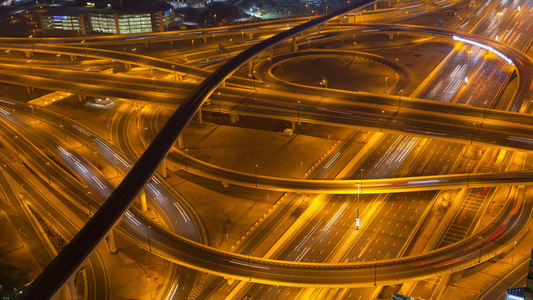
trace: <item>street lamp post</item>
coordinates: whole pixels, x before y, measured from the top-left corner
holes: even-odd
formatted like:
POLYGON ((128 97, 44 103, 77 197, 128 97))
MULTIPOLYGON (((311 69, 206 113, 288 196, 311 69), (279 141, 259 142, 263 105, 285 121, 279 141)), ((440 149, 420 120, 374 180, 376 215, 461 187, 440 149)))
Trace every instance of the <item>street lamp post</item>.
POLYGON ((299 115, 300 107, 300 100, 298 100, 297 105, 297 124, 300 125, 300 119, 299 115))
POLYGON ((380 120, 380 132, 382 132, 383 128, 383 120, 384 110, 380 111, 382 112, 380 120))
POLYGON ((8 54, 8 58, 10 65, 11 63, 10 50, 6 50, 4 51, 8 54))
POLYGON ((66 132, 65 133, 65 128, 63 124, 60 124, 60 128, 62 129, 64 135, 64 139, 65 143, 67 143, 66 132))
POLYGON ((150 277, 147 277, 148 281, 148 287, 150 300, 153 300, 151 290, 151 284, 150 277))
POLYGON ((114 163, 116 172, 116 176, 119 177, 118 165, 118 161, 116 157, 114 157, 114 163))
POLYGON ((29 65, 30 75, 32 75, 32 73, 31 60, 28 60, 27 62, 29 65))
POLYGON ((91 210, 91 205, 90 207, 91 200, 90 195, 90 191, 87 191, 86 196, 87 194, 87 200, 88 212, 88 216, 90 217, 92 213, 91 210))
POLYGON ((93 153, 94 153, 97 158, 97 168, 100 168, 100 164, 99 153, 96 149, 93 153))
POLYGON ((221 99, 220 92, 217 93, 218 97, 219 108, 219 112, 221 112, 221 99))
MULTIPOLYGON (((358 188, 359 192, 357 195, 357 202, 356 215, 356 219, 359 219, 359 215, 360 197, 361 192, 362 194, 363 184, 363 177, 364 169, 360 169, 361 173, 361 177, 360 184, 358 184, 358 188)), ((359 227, 357 223, 356 226, 356 230, 359 230, 359 227)))
POLYGON ((323 77, 321 81, 319 83, 322 89, 321 98, 324 99, 325 97, 325 88, 327 88, 327 78, 325 77, 323 77))
POLYGON ((17 144, 18 136, 15 135, 14 138, 14 142, 16 150, 16 152, 17 158, 19 156, 18 143, 17 144))
POLYGON ((87 75, 88 83, 91 84, 91 81, 89 73, 90 74, 89 72, 90 68, 85 68, 85 70, 87 73, 87 75))
POLYGON ((173 72, 174 76, 174 80, 177 81, 175 67, 175 65, 172 65, 173 72))
POLYGON ((252 79, 252 74, 250 73, 248 74, 250 81, 251 88, 252 86, 254 90, 256 89, 255 82, 256 81, 252 79))
POLYGON ((34 36, 33 35, 29 35, 29 38, 32 45, 32 54, 34 55, 35 50, 34 49, 35 42, 34 44, 33 39, 34 36))
POLYGON ((358 183, 357 185, 358 187, 357 200, 356 215, 356 230, 359 230, 359 222, 357 222, 358 219, 359 221, 359 208, 360 202, 361 184, 358 183))
POLYGON ((57 56, 59 59, 60 69, 62 69, 62 64, 61 57, 62 55, 61 54, 57 54, 57 56))
POLYGON ((156 76, 152 77, 153 83, 154 94, 157 94, 155 82, 155 77, 156 76))
POLYGON ((194 39, 192 39, 191 42, 192 45, 192 49, 194 49, 194 39))
POLYGON ((467 183, 467 188, 469 187, 469 183, 471 168, 471 164, 472 163, 468 162, 468 168, 467 183))
POLYGON ((477 237, 481 240, 480 247, 479 259, 479 263, 481 263, 482 251, 483 247, 483 243, 484 241, 482 236, 477 237))
POLYGON ((377 284, 377 259, 378 258, 374 257, 375 266, 374 271, 374 286, 378 285, 377 284))
POLYGON ((151 243, 150 238, 149 231, 151 228, 150 224, 146 229, 148 242, 149 248, 149 252, 153 252, 151 250, 151 243))
POLYGON ((49 172, 48 167, 49 169, 49 162, 46 162, 46 164, 45 168, 47 176, 48 183, 50 186, 51 182, 49 172))
POLYGON ((400 90, 398 94, 399 98, 398 107, 398 111, 400 111, 401 107, 401 95, 403 91, 404 90, 400 90))
POLYGON ((353 58, 355 58, 356 50, 356 43, 354 40, 353 45, 353 58))
POLYGON ((185 152, 185 165, 187 171, 188 169, 188 150, 186 147, 185 152))
POLYGON ((86 53, 85 40, 82 40, 81 43, 83 47, 84 51, 84 56, 87 57, 86 53))
POLYGON ((471 135, 471 145, 473 144, 473 140, 474 136, 475 128, 476 123, 474 121, 473 123, 471 135))
POLYGON ((487 104, 487 100, 485 100, 484 103, 484 109, 483 118, 483 122, 484 122, 486 115, 487 104))
POLYGON ((258 166, 256 163, 255 168, 255 186, 257 190, 258 187, 257 172, 257 168, 258 166))
POLYGON ((250 253, 248 253, 249 270, 249 281, 251 281, 251 264, 250 253))
POLYGON ((138 63, 138 59, 136 55, 136 51, 137 49, 136 48, 132 48, 132 52, 134 53, 135 57, 135 62, 136 66, 138 63))

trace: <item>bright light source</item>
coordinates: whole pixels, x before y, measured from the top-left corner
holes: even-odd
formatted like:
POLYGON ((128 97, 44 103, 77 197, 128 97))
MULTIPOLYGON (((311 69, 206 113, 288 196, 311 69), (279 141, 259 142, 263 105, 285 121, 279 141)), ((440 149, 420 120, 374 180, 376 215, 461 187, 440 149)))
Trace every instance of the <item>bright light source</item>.
MULTIPOLYGON (((453 39, 456 40, 470 44, 472 44, 482 48, 488 51, 492 52, 496 54, 508 62, 509 64, 514 65, 511 59, 508 58, 503 54, 497 50, 494 49, 490 46, 485 45, 477 42, 462 38, 461 37, 453 36, 453 39)), ((498 40, 498 37, 496 37, 496 40, 498 40)))

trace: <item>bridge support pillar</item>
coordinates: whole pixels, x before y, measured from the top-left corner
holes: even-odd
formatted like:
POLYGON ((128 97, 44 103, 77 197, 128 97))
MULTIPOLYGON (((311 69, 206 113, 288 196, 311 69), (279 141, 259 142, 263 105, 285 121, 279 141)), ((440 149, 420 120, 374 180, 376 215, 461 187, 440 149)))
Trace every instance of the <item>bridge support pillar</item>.
POLYGON ((198 111, 197 115, 198 119, 198 123, 201 124, 203 123, 202 114, 201 107, 198 111))
POLYGON ((183 136, 181 133, 178 137, 178 149, 183 149, 184 147, 183 136))
POLYGON ((144 42, 145 48, 148 48, 148 42, 144 42))
POLYGON ((296 127, 296 122, 292 121, 291 120, 291 125, 293 130, 295 131, 296 130, 295 125, 296 127))
POLYGON ((30 58, 31 56, 31 52, 30 51, 26 51, 24 52, 27 58, 30 58))
POLYGON ((163 178, 167 178, 168 176, 167 171, 167 167, 166 156, 162 161, 160 165, 160 169, 161 175, 163 178))
POLYGON ((248 62, 248 74, 252 74, 253 66, 252 62, 250 59, 248 62))
POLYGON ((270 58, 272 59, 274 55, 274 49, 272 46, 270 49, 270 58))
POLYGON ((76 275, 74 275, 68 279, 67 283, 70 295, 70 299, 73 300, 78 300, 74 279, 74 276, 76 275))
POLYGON ((483 147, 478 146, 474 145, 470 145, 470 146, 466 152, 465 151, 464 157, 470 160, 479 160, 483 154, 483 147))
POLYGON ((374 2, 374 11, 378 10, 377 9, 377 2, 374 2))
POLYGON ((142 211, 146 211, 148 210, 146 197, 146 193, 144 189, 139 193, 139 199, 141 203, 141 207, 142 211))
POLYGON ((235 281, 235 279, 231 278, 224 278, 227 280, 227 284, 230 285, 232 285, 235 281))
POLYGON ((450 203, 451 199, 451 191, 447 190, 442 192, 442 205, 443 207, 447 207, 450 203))
POLYGON ((291 52, 296 52, 298 51, 298 47, 296 41, 296 37, 293 37, 292 39, 291 48, 291 52))
POLYGON ((108 247, 108 251, 112 254, 116 254, 117 252, 116 244, 115 242, 114 233, 113 229, 111 230, 110 230, 106 238, 107 243, 108 247))
POLYGON ((86 96, 82 95, 78 95, 78 101, 80 102, 86 99, 86 96))
POLYGON ((205 45, 207 42, 207 37, 205 37, 203 39, 205 45))
POLYGON ((77 57, 74 55, 70 55, 70 60, 73 61, 77 60, 77 57))
POLYGON ((236 123, 239 119, 239 115, 237 114, 230 114, 231 122, 232 123, 236 123))
POLYGON ((317 26, 317 34, 320 34, 320 26, 317 26))
POLYGON ((253 35, 255 34, 251 33, 248 33, 248 39, 251 39, 249 40, 253 39, 253 35))
POLYGON ((26 89, 28 94, 32 92, 33 90, 34 92, 34 87, 30 86, 26 86, 26 89))
POLYGON ((394 38, 395 33, 394 35, 394 33, 390 33, 388 34, 389 40, 393 40, 394 38))

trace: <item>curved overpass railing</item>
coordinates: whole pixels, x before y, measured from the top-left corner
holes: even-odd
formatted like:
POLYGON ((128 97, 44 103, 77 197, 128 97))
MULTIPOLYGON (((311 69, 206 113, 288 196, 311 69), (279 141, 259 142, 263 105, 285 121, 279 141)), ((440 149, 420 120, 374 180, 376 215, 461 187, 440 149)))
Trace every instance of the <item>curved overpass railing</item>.
POLYGON ((337 16, 344 14, 361 6, 373 2, 369 0, 357 0, 324 16, 318 17, 272 37, 243 51, 209 76, 187 100, 178 108, 124 179, 102 206, 78 233, 22 294, 21 299, 50 299, 58 292, 65 283, 80 267, 90 254, 121 219, 126 211, 131 205, 136 196, 144 187, 163 159, 203 102, 212 94, 217 86, 237 69, 251 58, 273 46, 308 29, 320 25, 337 16))

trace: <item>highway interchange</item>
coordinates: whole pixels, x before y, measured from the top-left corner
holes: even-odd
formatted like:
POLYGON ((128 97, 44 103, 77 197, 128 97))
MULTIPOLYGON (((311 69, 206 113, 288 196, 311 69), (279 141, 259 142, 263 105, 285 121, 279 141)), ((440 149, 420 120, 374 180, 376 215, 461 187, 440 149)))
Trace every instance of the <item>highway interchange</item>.
MULTIPOLYGON (((172 255, 171 260, 198 270, 225 276, 229 275, 234 278, 262 283, 291 285, 296 286, 326 286, 330 287, 367 286, 372 285, 374 278, 373 268, 379 268, 380 272, 376 279, 380 285, 394 283, 387 274, 397 273, 399 269, 405 269, 406 265, 410 267, 408 272, 404 272, 395 279, 406 280, 425 278, 468 267, 477 261, 477 250, 481 244, 477 236, 471 236, 452 246, 441 248, 437 251, 431 252, 413 257, 392 259, 400 255, 396 253, 387 253, 375 266, 373 262, 350 264, 329 265, 301 264, 278 261, 273 261, 251 257, 246 255, 237 255, 201 246, 173 236, 174 239, 180 242, 179 246, 174 246, 172 250, 181 248, 181 252, 172 255), (293 273, 294 269, 302 268, 304 273, 293 273), (338 275, 331 277, 327 274, 330 270, 338 275), (343 271, 343 277, 339 277, 337 268, 343 271), (241 262, 241 267, 235 266, 236 262, 241 262), (191 253, 197 253, 201 250, 201 254, 191 255, 191 253), (253 266, 253 276, 249 275, 253 266), (187 258, 183 257, 185 253, 189 254, 187 258), (343 282, 342 278, 349 279, 343 282), (352 279, 357 275, 357 280, 352 279), (463 253, 456 249, 462 249, 463 253), (416 258, 418 262, 412 262, 416 258), (306 274, 309 278, 301 275, 306 274), (462 258, 457 260, 456 256, 462 258), (299 280, 294 281, 295 277, 299 280), (299 274, 299 276, 292 275, 299 274)), ((477 133, 474 138, 471 119, 457 125, 463 129, 452 128, 449 133, 464 132, 449 139, 436 139, 438 144, 432 147, 437 149, 445 147, 446 142, 456 144, 459 140, 466 144, 470 141, 482 146, 494 144, 510 149, 531 150, 531 141, 529 132, 531 124, 529 116, 513 114, 513 120, 509 122, 509 116, 495 110, 458 105, 441 105, 437 102, 419 101, 414 99, 420 98, 431 99, 430 95, 421 94, 411 98, 402 100, 402 110, 398 109, 398 117, 405 113, 404 120, 410 119, 417 116, 421 119, 425 117, 420 111, 426 111, 430 108, 443 118, 449 117, 448 126, 442 126, 448 128, 451 124, 460 122, 465 118, 449 113, 458 111, 462 113, 469 114, 472 119, 483 122, 483 128, 476 129, 477 133), (502 137, 492 141, 484 140, 482 131, 486 128, 492 135, 496 131, 501 133, 502 137), (496 125, 492 128, 487 128, 486 123, 490 124, 492 121, 496 125), (516 143, 509 143, 510 137, 516 137, 516 143), (412 115, 405 112, 407 110, 414 110, 412 115), (508 127, 502 129, 502 123, 508 127), (421 102, 422 106, 416 106, 421 102)), ((466 186, 464 179, 468 178, 468 184, 472 187, 487 187, 493 185, 501 185, 505 179, 509 180, 507 184, 527 184, 531 178, 528 172, 522 172, 486 174, 471 172, 463 169, 463 174, 429 177, 424 176, 417 179, 409 177, 403 177, 389 180, 384 178, 393 177, 401 160, 390 166, 380 175, 371 175, 371 167, 379 157, 371 157, 360 165, 367 171, 367 179, 361 181, 359 187, 354 180, 325 182, 319 189, 323 189, 328 186, 338 184, 342 185, 331 189, 331 193, 337 194, 346 193, 350 194, 359 193, 371 194, 378 192, 394 192, 388 188, 384 189, 382 183, 385 182, 394 186, 395 192, 400 193, 390 197, 398 197, 387 201, 380 204, 404 201, 405 193, 400 192, 418 190, 412 185, 420 186, 419 190, 436 190, 435 183, 442 180, 448 180, 439 189, 446 189, 466 186), (420 180, 420 184, 412 181, 420 180), (494 180, 490 182, 492 176, 494 180)), ((509 225, 504 228, 505 234, 498 238, 498 242, 504 244, 519 235, 523 227, 529 220, 531 213, 530 205, 518 198, 513 201, 509 201, 500 215, 500 221, 493 224, 499 224, 503 222, 509 225)), ((337 120, 342 119, 343 111, 361 110, 362 107, 370 107, 366 115, 371 115, 373 119, 369 124, 361 126, 365 128, 378 128, 381 122, 377 121, 379 115, 377 107, 388 106, 391 111, 398 106, 399 99, 395 97, 380 97, 379 101, 375 97, 371 100, 360 100, 359 106, 346 108, 339 105, 356 105, 351 103, 344 103, 338 104, 333 101, 334 112, 342 112, 337 114, 337 119, 333 118, 335 114, 326 114, 327 122, 343 123, 337 120)), ((319 184, 318 178, 311 180, 302 180, 270 178, 259 176, 261 188, 285 190, 308 193, 314 191, 307 186, 319 184), (271 182, 277 180, 276 184, 271 182)), ((431 131, 419 132, 412 142, 408 140, 397 140, 406 138, 393 134, 398 131, 392 129, 398 127, 397 122, 389 127, 386 131, 391 133, 384 137, 376 134, 378 141, 383 148, 391 147, 395 143, 411 145, 416 145, 421 137, 431 136, 431 131)), ((349 214, 357 210, 362 211, 366 208, 353 205, 353 196, 336 196, 328 201, 332 204, 328 211, 333 215, 338 212, 349 215, 348 219, 354 217, 349 214)), ((157 226, 153 226, 154 230, 150 233, 152 237, 154 252, 166 257, 170 249, 165 250, 171 242, 164 238, 169 235, 157 226)), ((232 183, 240 183, 245 186, 253 185, 254 176, 247 174, 238 174, 230 172, 220 172, 223 174, 211 175, 211 178, 228 180, 232 183), (240 175, 234 179, 229 179, 225 177, 240 175)), ((525 79, 529 80, 528 69, 521 70, 518 75, 522 80, 514 99, 531 99, 525 79)), ((298 120, 301 112, 303 122, 315 122, 310 113, 305 117, 307 111, 315 108, 309 103, 297 107, 298 120)), ((484 247, 487 254, 483 257, 484 261, 496 254, 504 248, 501 244, 495 243, 488 243, 484 247)), ((110 81, 106 78, 100 79, 101 75, 92 76, 86 79, 90 85, 104 86, 110 81)), ((485 229, 480 235, 491 237, 502 230, 503 226, 493 225, 485 229)), ((522 110, 527 111, 531 108, 528 100, 523 105, 516 101, 511 101, 508 106, 513 110, 522 110)), ((113 157, 114 153, 97 143, 96 148, 103 157, 107 155, 106 159, 111 162, 115 161, 113 157)), ((291 247, 289 244, 285 253, 280 253, 277 258, 283 260, 298 260, 297 257, 291 257, 291 247)), ((328 98, 345 99, 348 93, 341 91, 328 91, 328 98)), ((144 235, 141 230, 137 230, 137 236, 131 234, 136 230, 130 230, 126 234, 144 244, 144 235)), ((308 228, 301 230, 307 234, 320 226, 320 220, 315 223, 306 224, 308 228)), ((68 120, 62 120, 66 130, 70 131, 69 138, 76 136, 74 127, 66 126, 68 120)), ((500 51, 511 57, 517 59, 516 50, 512 53, 508 48, 502 47, 500 51)), ((186 217, 180 212, 173 212, 169 216, 177 216, 182 215, 184 219, 176 220, 177 224, 184 224, 186 217)), ((293 243, 297 243, 292 247, 302 250, 309 249, 309 247, 302 247, 296 236, 293 243)), ((211 174, 220 169, 209 166, 207 170, 203 169, 202 174, 211 174)), ((235 79, 235 85, 250 85, 249 80, 235 79)), ((25 111, 29 116, 31 109, 27 106, 16 106, 17 111, 25 111)), ((143 57, 139 58, 132 56, 128 61, 135 64, 143 62, 143 57)), ((357 258, 357 254, 352 254, 348 251, 341 256, 353 261, 350 257, 357 258)), ((519 54, 518 58, 526 65, 531 65, 528 58, 519 54)), ((409 172, 403 176, 420 176, 426 174, 418 174, 414 168, 409 172)), ((83 51, 78 50, 78 55, 87 54, 94 55, 93 51, 83 48, 83 51)), ((151 81, 145 82, 146 94, 151 94, 151 81)), ((349 237, 349 226, 346 232, 336 233, 340 237, 349 237)), ((131 164, 126 162, 120 166, 123 173, 128 171, 122 167, 131 166, 131 164)), ((110 190, 101 194, 101 201, 109 196, 110 190)), ((190 239, 196 239, 183 232, 174 231, 179 234, 190 239)), ((410 30, 430 31, 434 29, 420 28, 415 28, 410 30)), ((456 153, 449 152, 450 159, 457 159, 456 153)), ((89 141, 98 138, 85 133, 89 141)), ((361 201, 367 204, 372 203, 372 199, 368 198, 361 201)), ((319 95, 321 89, 316 89, 310 94, 319 95)), ((41 76, 53 77, 50 73, 46 73, 45 69, 41 76)), ((263 101, 268 100, 268 92, 263 91, 264 97, 263 101)), ((61 175, 51 173, 52 178, 60 178, 61 175)), ((423 123, 416 128, 427 128, 427 124, 423 123)), ((84 80, 85 75, 80 72, 80 81, 84 80)), ((429 194, 425 194, 422 198, 434 198, 429 194)), ((131 226, 131 222, 123 222, 123 226, 131 226)), ((184 156, 176 158, 183 164, 184 156)), ((42 71, 34 67, 35 75, 42 71)), ((58 76, 55 81, 67 81, 58 76)), ((154 97, 154 101, 161 101, 160 97, 154 97)), ((6 106, 13 106, 16 104, 2 103, 6 106)), ((195 90, 194 85, 190 85, 189 90, 195 90)), ((146 103, 146 98, 136 96, 146 103)), ((383 212, 395 209, 388 209, 380 208, 383 212)), ((154 84, 154 91, 161 87, 154 84)), ((52 145, 50 149, 57 149, 57 145, 52 145)), ((355 245, 351 251, 359 251, 355 245)), ((332 252, 332 249, 324 248, 324 251, 332 252)), ((214 106, 215 100, 211 99, 211 106, 214 106)), ((432 152, 431 148, 427 147, 425 151, 432 152)), ((15 82, 19 82, 25 78, 18 78, 15 82)), ((277 96, 280 92, 274 92, 272 96, 277 96)), ((84 191, 73 194, 84 195, 84 191)), ((291 114, 294 121, 294 107, 291 114)), ((16 147, 23 147, 13 141, 16 147)), ((152 63, 146 63, 147 66, 153 67, 152 63)), ((37 165, 44 166, 44 163, 34 163, 37 165)), ((499 43, 494 43, 493 47, 498 47, 499 43)), ((126 151, 125 147, 121 147, 121 151, 126 151)), ((255 185, 259 177, 255 176, 255 185)), ((413 227, 417 224, 405 224, 413 227)), ((375 234, 369 237, 375 240, 375 234)), ((312 261, 312 258, 308 258, 304 261, 312 261)), ((46 112, 37 110, 42 115, 46 112)), ((78 136, 83 136, 80 129, 78 136)), ((168 63, 165 68, 169 72, 168 63)), ((328 219, 327 213, 323 218, 328 219)), ((39 46, 35 45, 35 49, 39 49, 39 46)), ((124 141, 121 145, 128 145, 124 141)), ((131 151, 125 155, 132 155, 131 151)), ((71 83, 68 89, 73 88, 71 83)), ((120 84, 125 84, 123 79, 120 84)), ((525 195, 522 189, 523 196, 525 200, 525 195)), ((173 224, 169 219, 168 224, 173 224)), ((189 67, 186 71, 192 71, 189 67)), ((180 69, 182 73, 186 69, 180 69)), ((426 87, 426 91, 432 90, 426 87)), ((354 135, 354 139, 360 138, 354 135)), ((354 174, 352 178, 359 176, 354 174)), ((102 177, 101 182, 106 180, 102 177)), ((43 176, 45 171, 41 170, 43 176)), ((136 216, 137 219, 143 216, 136 216)), ((519 66, 519 62, 514 65, 519 66)), ((227 87, 228 92, 231 87, 227 87)), ((219 90, 225 92, 223 88, 219 90)), ((122 139, 117 136, 117 140, 122 139)), ((203 165, 198 162, 198 166, 203 165)), ((452 167, 447 167, 448 171, 452 167)), ((181 227, 176 225, 176 229, 181 227)), ((294 97, 291 102, 294 103, 294 97)), ((434 116, 431 121, 434 122, 434 116)), ((337 241, 334 245, 340 243, 337 241)), ((49 122, 54 123, 51 119, 49 122)), ((199 242, 201 239, 196 238, 199 242)), ((213 78, 217 76, 209 76, 213 78)), ((27 83, 33 85, 35 83, 27 83)))

